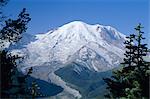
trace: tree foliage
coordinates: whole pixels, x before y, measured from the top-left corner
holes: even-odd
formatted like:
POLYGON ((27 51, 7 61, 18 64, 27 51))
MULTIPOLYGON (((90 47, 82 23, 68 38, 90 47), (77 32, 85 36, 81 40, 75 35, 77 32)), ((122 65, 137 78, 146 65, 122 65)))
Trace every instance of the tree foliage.
POLYGON ((107 88, 109 91, 110 92, 106 95, 105 96, 109 98, 120 98, 135 99, 148 98, 149 96, 149 86, 150 68, 150 62, 145 61, 144 58, 147 54, 148 52, 148 48, 145 46, 148 44, 143 44, 143 39, 145 39, 143 36, 144 31, 143 33, 141 30, 143 28, 140 23, 135 29, 137 32, 136 34, 132 34, 128 37, 126 37, 127 39, 124 43, 126 48, 125 57, 122 64, 122 67, 117 70, 113 72, 113 76, 110 78, 105 78, 104 80, 107 84, 107 88))
POLYGON ((26 78, 30 75, 28 74, 32 73, 32 67, 25 76, 18 71, 17 66, 17 61, 19 61, 23 58, 17 55, 13 55, 10 53, 9 52, 9 47, 8 47, 7 49, 5 46, 6 42, 7 44, 8 42, 10 47, 10 45, 17 42, 21 39, 21 34, 25 32, 26 32, 28 22, 31 20, 28 13, 26 13, 26 9, 23 9, 21 13, 19 14, 17 19, 16 20, 10 19, 6 20, 4 25, 0 31, 0 49, 1 47, 0 54, 0 58, 1 76, 0 80, 1 82, 1 98, 14 98, 23 96, 27 94, 28 93, 26 85, 26 78))
POLYGON ((21 38, 21 34, 25 32, 26 32, 27 28, 27 23, 32 19, 30 18, 28 13, 26 13, 26 9, 24 8, 20 14, 18 15, 18 19, 14 20, 13 19, 9 19, 5 21, 5 25, 0 31, 0 35, 1 41, 0 43, 5 43, 3 42, 4 40, 11 43, 18 42, 21 38))

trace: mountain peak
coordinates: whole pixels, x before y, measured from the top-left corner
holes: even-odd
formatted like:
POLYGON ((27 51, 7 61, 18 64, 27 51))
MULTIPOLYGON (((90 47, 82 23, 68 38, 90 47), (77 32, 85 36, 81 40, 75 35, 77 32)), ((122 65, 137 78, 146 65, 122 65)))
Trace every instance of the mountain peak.
POLYGON ((86 24, 82 21, 73 21, 67 24, 77 25, 81 25, 86 24))
MULTIPOLYGON (((121 53, 123 52, 122 47, 123 49, 123 44, 124 38, 123 34, 117 31, 116 29, 109 26, 105 26, 97 24, 93 25, 88 24, 81 21, 73 21, 62 26, 55 30, 44 34, 39 34, 35 36, 37 37, 35 41, 28 44, 27 47, 29 53, 33 53, 30 56, 29 62, 30 62, 34 65, 39 64, 43 64, 43 63, 55 60, 56 61, 60 61, 63 63, 69 62, 67 61, 71 59, 69 57, 73 56, 79 50, 84 46, 90 46, 87 48, 95 48, 93 49, 96 54, 96 50, 99 51, 99 49, 102 49, 105 54, 105 50, 118 56, 118 57, 122 57, 121 53), (33 56, 35 59, 35 61, 31 61, 32 59, 33 56)), ((112 65, 111 63, 113 63, 113 58, 109 63, 112 65)), ((112 56, 104 57, 104 56, 108 56, 106 55, 102 56, 102 57, 107 58, 112 56)), ((102 50, 101 52, 99 52, 97 53, 102 54, 102 50)), ((108 59, 105 60, 109 61, 108 59)))
POLYGON ((68 32, 68 31, 73 32, 73 31, 78 33, 82 32, 80 33, 85 33, 87 35, 88 32, 90 32, 90 34, 94 35, 98 35, 99 32, 103 37, 105 36, 106 38, 106 35, 112 38, 117 39, 125 39, 125 35, 121 33, 113 27, 111 26, 107 26, 99 24, 90 24, 80 21, 73 21, 71 22, 70 22, 60 27, 59 26, 59 30, 65 31, 64 30, 68 32))
POLYGON ((66 30, 70 29, 68 30, 73 29, 77 29, 75 30, 83 29, 87 26, 85 25, 89 25, 81 21, 73 21, 71 22, 70 22, 60 27, 60 29, 66 30))

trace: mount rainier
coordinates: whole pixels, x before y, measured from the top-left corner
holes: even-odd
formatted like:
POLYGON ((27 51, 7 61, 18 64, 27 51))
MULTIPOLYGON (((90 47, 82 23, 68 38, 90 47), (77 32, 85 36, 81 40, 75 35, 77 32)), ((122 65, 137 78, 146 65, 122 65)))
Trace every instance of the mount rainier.
POLYGON ((39 79, 44 80, 48 82, 53 83, 63 88, 63 92, 60 93, 52 97, 53 99, 57 98, 66 99, 69 97, 69 99, 73 98, 77 98, 90 99, 99 95, 98 91, 100 92, 104 84, 102 80, 103 77, 107 76, 108 72, 119 65, 123 58, 124 49, 123 43, 125 39, 125 35, 121 33, 114 28, 110 26, 105 26, 97 24, 93 25, 88 24, 80 21, 73 21, 58 28, 54 30, 50 30, 50 31, 44 34, 37 34, 31 39, 26 38, 28 43, 24 43, 23 39, 18 43, 23 45, 17 49, 13 50, 12 53, 18 53, 25 56, 24 60, 21 64, 19 68, 22 72, 26 72, 29 67, 33 67, 33 72, 32 76, 39 79))

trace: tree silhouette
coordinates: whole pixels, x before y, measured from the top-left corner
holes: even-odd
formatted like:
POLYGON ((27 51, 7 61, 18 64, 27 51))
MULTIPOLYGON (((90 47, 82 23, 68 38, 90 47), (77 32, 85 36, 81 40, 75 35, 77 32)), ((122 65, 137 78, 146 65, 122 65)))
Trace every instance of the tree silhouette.
POLYGON ((132 34, 128 37, 126 37, 127 39, 124 43, 126 46, 126 51, 124 55, 125 55, 124 62, 122 63, 122 67, 117 70, 113 72, 113 76, 110 78, 105 78, 104 80, 107 84, 108 87, 107 88, 109 91, 110 92, 106 95, 105 96, 109 98, 127 98, 131 99, 144 98, 148 98, 149 96, 149 86, 150 68, 150 62, 146 62, 144 59, 144 56, 146 56, 148 51, 148 48, 145 46, 148 44, 141 44, 143 43, 142 40, 146 38, 143 38, 143 33, 145 33, 140 30, 144 27, 142 27, 140 23, 135 29, 137 32, 136 34, 132 34))
POLYGON ((18 15, 18 19, 14 20, 13 19, 9 19, 6 21, 5 22, 4 26, 0 31, 0 50, 0 59, 1 75, 1 79, 0 77, 1 83, 1 98, 9 98, 20 97, 17 95, 24 95, 26 90, 25 83, 26 83, 25 80, 30 73, 31 73, 31 68, 29 71, 27 74, 28 75, 20 75, 19 71, 17 69, 17 62, 15 61, 19 60, 17 61, 21 60, 22 57, 21 57, 17 55, 11 55, 13 54, 9 53, 9 49, 8 45, 7 47, 4 45, 9 44, 9 46, 17 42, 21 39, 21 34, 25 32, 26 32, 28 22, 31 20, 28 13, 26 13, 26 9, 24 8, 20 14, 18 15))

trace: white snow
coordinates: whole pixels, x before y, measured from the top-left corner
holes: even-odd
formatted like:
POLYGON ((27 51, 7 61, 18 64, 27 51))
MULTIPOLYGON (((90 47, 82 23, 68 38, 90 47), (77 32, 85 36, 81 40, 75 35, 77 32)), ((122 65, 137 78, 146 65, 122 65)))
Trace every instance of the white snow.
POLYGON ((71 88, 68 86, 67 86, 66 82, 65 82, 58 76, 53 72, 49 74, 49 77, 52 83, 56 83, 55 84, 62 87, 63 89, 64 87, 64 91, 65 91, 73 95, 74 95, 75 98, 80 99, 82 97, 80 93, 78 93, 80 92, 76 90, 72 88, 71 88))
MULTIPOLYGON (((108 38, 104 38, 110 35, 110 34, 114 36, 116 39, 117 45, 121 45, 119 41, 120 39, 124 39, 124 35, 119 32, 115 29, 109 26, 104 26, 96 24, 97 25, 90 25, 80 21, 75 21, 58 28, 57 30, 51 31, 45 34, 40 34, 36 35, 36 41, 32 42, 26 46, 30 54, 29 57, 29 59, 34 59, 34 61, 30 61, 33 65, 36 64, 41 64, 48 61, 52 60, 56 60, 60 61, 64 63, 68 62, 68 57, 72 55, 79 50, 82 46, 86 45, 91 42, 97 43, 98 44, 102 46, 109 51, 110 51, 120 56, 122 55, 123 51, 122 49, 104 40, 108 38), (106 28, 107 30, 107 31, 105 30, 106 28)), ((111 60, 107 57, 106 52, 107 51, 99 52, 99 54, 103 55, 107 60, 111 60)))

